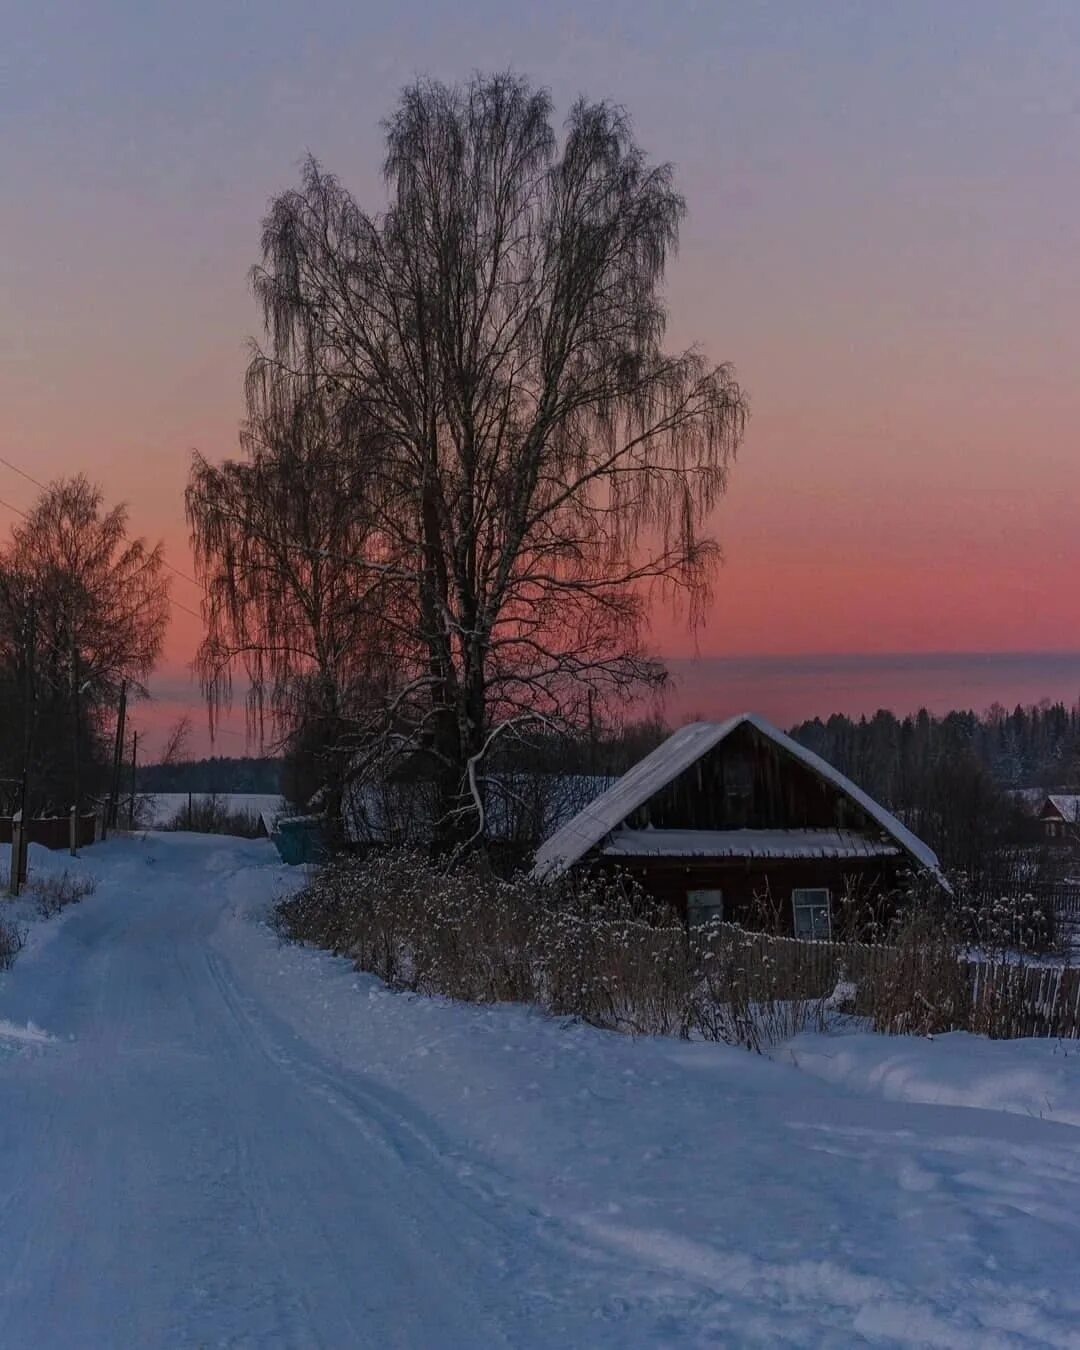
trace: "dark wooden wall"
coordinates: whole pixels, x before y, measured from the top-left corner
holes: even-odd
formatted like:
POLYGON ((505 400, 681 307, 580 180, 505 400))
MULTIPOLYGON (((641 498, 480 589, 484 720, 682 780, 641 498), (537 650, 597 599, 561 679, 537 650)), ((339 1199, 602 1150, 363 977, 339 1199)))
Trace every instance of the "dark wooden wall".
MULTIPOLYGON (((41 844, 50 849, 57 850, 69 847, 70 837, 70 817, 62 817, 32 818, 29 822, 29 842, 41 844)), ((92 814, 86 814, 79 817, 78 834, 79 847, 94 844, 96 837, 96 817, 92 814)), ((12 843, 13 821, 11 817, 0 817, 0 843, 12 843)))
POLYGON ((899 887, 908 864, 905 859, 682 859, 654 859, 607 861, 602 865, 633 877, 647 893, 671 907, 686 919, 688 890, 717 889, 724 893, 724 919, 750 927, 767 927, 766 918, 775 914, 779 932, 790 933, 795 930, 791 896, 793 888, 827 888, 831 894, 834 936, 844 936, 845 896, 856 897, 884 917, 890 900, 899 887))
POLYGON ((630 816, 625 824, 632 828, 702 829, 773 828, 848 828, 880 834, 880 828, 846 796, 758 732, 751 724, 742 724, 715 749, 707 754, 630 816))

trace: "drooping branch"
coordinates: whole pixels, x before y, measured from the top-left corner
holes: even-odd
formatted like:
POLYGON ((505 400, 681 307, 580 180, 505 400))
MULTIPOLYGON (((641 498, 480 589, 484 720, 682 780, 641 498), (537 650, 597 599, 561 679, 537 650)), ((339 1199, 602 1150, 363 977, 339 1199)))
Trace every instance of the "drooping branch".
POLYGON ((491 736, 528 712, 571 722, 586 699, 618 697, 663 678, 643 645, 651 594, 682 593, 691 623, 701 618, 719 551, 707 528, 743 433, 747 406, 730 367, 710 364, 699 352, 665 353, 662 282, 685 209, 669 165, 649 162, 621 108, 578 101, 557 137, 549 97, 512 75, 500 75, 453 88, 425 80, 407 89, 386 127, 388 204, 378 217, 364 212, 338 180, 309 159, 299 188, 276 198, 263 225, 262 262, 252 274, 266 335, 249 368, 247 460, 218 470, 197 463, 188 499, 197 549, 210 589, 210 631, 203 676, 211 695, 238 659, 276 710, 296 711, 291 691, 312 671, 351 669, 343 688, 364 684, 365 696, 341 701, 342 728, 373 772, 387 769, 381 751, 428 755, 451 813, 461 793, 475 798, 476 764, 491 736), (300 509, 294 490, 301 474, 313 485, 310 510, 300 509))

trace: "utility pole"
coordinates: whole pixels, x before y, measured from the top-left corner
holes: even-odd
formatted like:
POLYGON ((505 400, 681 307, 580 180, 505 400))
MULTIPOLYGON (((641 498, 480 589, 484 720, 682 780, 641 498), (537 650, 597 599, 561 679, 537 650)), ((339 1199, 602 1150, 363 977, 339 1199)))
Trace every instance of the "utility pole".
POLYGON ((20 820, 18 832, 13 831, 11 857, 10 894, 17 897, 22 882, 26 881, 28 857, 28 813, 30 768, 33 740, 34 711, 36 703, 36 688, 34 676, 34 662, 36 619, 35 597, 31 591, 28 597, 23 627, 24 646, 23 757, 20 792, 20 820))
POLYGON ((138 733, 134 730, 133 735, 131 766, 131 776, 129 810, 129 828, 133 830, 135 825, 136 772, 137 768, 137 753, 138 733))
POLYGON ((71 628, 71 689, 73 796, 73 805, 77 818, 81 810, 81 768, 79 707, 80 703, 79 658, 73 610, 71 628))
POLYGON ((106 827, 114 829, 118 828, 121 779, 125 738, 126 704, 126 679, 121 685, 109 797, 106 815, 106 827))

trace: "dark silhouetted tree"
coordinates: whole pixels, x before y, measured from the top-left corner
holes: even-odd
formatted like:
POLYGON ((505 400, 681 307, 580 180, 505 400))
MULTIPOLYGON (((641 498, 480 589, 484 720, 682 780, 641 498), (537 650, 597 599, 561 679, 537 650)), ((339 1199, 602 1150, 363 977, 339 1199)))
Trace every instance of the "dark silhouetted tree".
MULTIPOLYGON (((121 682, 128 683, 129 697, 146 693, 144 682, 159 655, 168 623, 168 590, 161 549, 129 536, 126 507, 105 508, 102 492, 81 476, 59 481, 45 489, 25 519, 13 525, 10 543, 0 556, 0 681, 5 681, 6 725, 23 727, 25 717, 33 718, 33 807, 63 810, 101 788, 110 755, 106 726, 116 706, 121 682), (32 608, 34 706, 26 709, 19 679, 9 678, 26 660, 25 638, 32 608)), ((22 743, 13 735, 11 748, 22 743)))
MULTIPOLYGON (((493 742, 538 726, 584 726, 588 712, 664 679, 643 641, 648 607, 657 596, 683 597, 690 621, 700 618, 719 548, 705 529, 743 432, 746 404, 730 370, 693 351, 665 352, 662 281, 685 208, 668 165, 649 162, 620 108, 580 100, 557 135, 549 97, 513 75, 498 75, 455 88, 424 80, 407 89, 386 125, 388 205, 381 215, 365 213, 339 181, 309 159, 299 188, 275 199, 263 228, 263 259, 253 278, 267 333, 248 370, 248 399, 256 420, 269 408, 277 434, 297 403, 333 408, 333 438, 358 537, 328 550, 289 522, 300 480, 282 484, 276 518, 247 520, 248 537, 281 538, 281 570, 341 562, 345 590, 373 634, 349 639, 377 669, 357 707, 343 710, 356 773, 382 776, 404 762, 425 765, 435 789, 438 844, 483 835, 483 761, 493 742)), ((277 646, 275 628, 230 559, 236 547, 219 533, 206 466, 197 463, 189 507, 202 573, 211 591, 209 653, 277 646)), ((319 659, 310 652, 288 661, 287 680, 319 674, 319 659)), ((254 683, 280 697, 282 680, 256 657, 254 683)))

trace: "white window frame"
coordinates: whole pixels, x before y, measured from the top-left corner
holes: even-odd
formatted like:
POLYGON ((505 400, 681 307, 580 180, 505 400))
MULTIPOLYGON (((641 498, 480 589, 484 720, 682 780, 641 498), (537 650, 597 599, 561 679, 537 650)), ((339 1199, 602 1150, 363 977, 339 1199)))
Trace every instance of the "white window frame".
POLYGON ((687 889, 686 896, 688 926, 692 928, 701 927, 713 921, 725 922, 724 892, 718 888, 687 889))
POLYGON ((794 937, 804 940, 831 940, 832 932, 831 893, 828 887, 802 887, 793 889, 791 894, 794 937), (812 913, 821 909, 825 910, 826 930, 824 935, 816 931, 816 926, 812 917, 811 921, 811 933, 807 935, 800 932, 799 917, 799 909, 808 910, 812 913))

